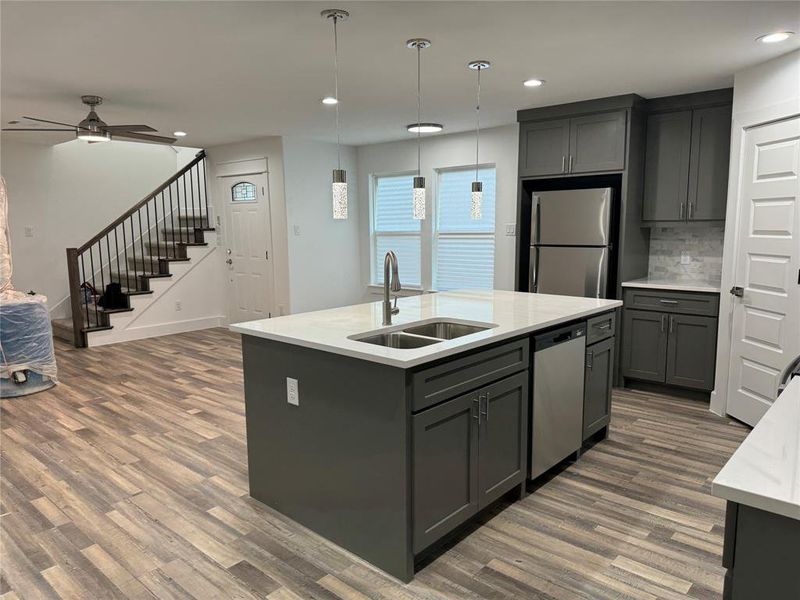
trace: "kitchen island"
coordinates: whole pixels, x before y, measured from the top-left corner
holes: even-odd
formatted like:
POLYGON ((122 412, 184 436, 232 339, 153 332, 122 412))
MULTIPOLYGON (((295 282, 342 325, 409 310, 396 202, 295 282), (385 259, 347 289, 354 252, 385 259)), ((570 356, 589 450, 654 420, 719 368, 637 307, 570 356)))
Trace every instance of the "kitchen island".
POLYGON ((508 494, 522 494, 528 474, 532 361, 531 335, 580 322, 585 335, 587 321, 597 320, 598 331, 614 331, 606 317, 623 303, 619 301, 500 291, 473 291, 429 294, 400 299, 393 326, 382 327, 383 310, 379 302, 232 325, 231 330, 242 333, 250 491, 251 496, 402 580, 413 578, 415 558, 490 504, 508 494))

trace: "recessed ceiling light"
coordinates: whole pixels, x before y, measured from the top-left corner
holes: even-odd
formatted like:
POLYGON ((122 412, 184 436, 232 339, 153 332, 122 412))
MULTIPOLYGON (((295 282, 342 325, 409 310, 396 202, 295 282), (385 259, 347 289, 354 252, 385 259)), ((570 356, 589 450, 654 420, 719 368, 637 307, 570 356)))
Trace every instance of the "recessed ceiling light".
POLYGON ((784 41, 793 35, 794 35, 794 32, 788 31, 781 31, 759 36, 761 37, 756 38, 756 41, 766 44, 776 43, 784 41))
POLYGON ((527 80, 522 83, 526 87, 539 87, 545 84, 545 80, 536 78, 532 78, 527 80))
POLYGON ((435 123, 415 123, 407 125, 407 130, 412 133, 434 133, 439 132, 443 130, 443 125, 435 123))
POLYGON ((174 131, 173 134, 174 136, 179 137, 184 137, 188 134, 186 132, 182 131, 174 131))
POLYGON ((322 98, 321 102, 326 105, 335 105, 338 103, 338 99, 332 96, 327 96, 323 98, 322 98))

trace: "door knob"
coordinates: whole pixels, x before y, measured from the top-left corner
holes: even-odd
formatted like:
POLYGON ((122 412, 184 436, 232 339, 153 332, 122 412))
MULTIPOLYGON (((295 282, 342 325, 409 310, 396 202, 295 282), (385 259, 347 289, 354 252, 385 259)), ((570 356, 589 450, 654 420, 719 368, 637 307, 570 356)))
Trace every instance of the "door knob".
POLYGON ((231 258, 228 258, 225 262, 227 263, 225 264, 231 265, 232 263, 233 262, 231 258))
POLYGON ((744 293, 744 288, 740 286, 735 286, 730 289, 730 294, 731 294, 738 297, 743 297, 744 293))

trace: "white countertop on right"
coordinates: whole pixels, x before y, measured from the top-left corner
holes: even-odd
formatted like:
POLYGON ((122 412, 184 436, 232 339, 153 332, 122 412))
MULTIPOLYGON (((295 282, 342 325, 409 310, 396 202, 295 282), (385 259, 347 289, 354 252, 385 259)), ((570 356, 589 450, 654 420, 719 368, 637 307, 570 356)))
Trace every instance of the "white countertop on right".
POLYGON ((800 377, 795 377, 776 400, 712 482, 712 494, 741 504, 800 520, 800 377))
POLYGON ((702 280, 683 278, 665 278, 645 277, 633 280, 625 281, 620 285, 623 287, 630 287, 647 288, 667 290, 697 292, 720 293, 720 280, 702 280))

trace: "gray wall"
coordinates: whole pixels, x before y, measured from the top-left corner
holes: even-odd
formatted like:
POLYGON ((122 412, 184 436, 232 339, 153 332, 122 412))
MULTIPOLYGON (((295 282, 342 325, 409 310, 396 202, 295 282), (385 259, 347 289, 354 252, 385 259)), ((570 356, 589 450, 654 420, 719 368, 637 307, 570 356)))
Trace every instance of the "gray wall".
POLYGON ((721 275, 724 231, 723 226, 707 226, 701 227, 678 226, 674 227, 654 227, 651 231, 648 275, 652 278, 677 278, 704 281, 715 281, 720 279, 721 275), (691 264, 681 264, 681 253, 688 253, 691 264))

